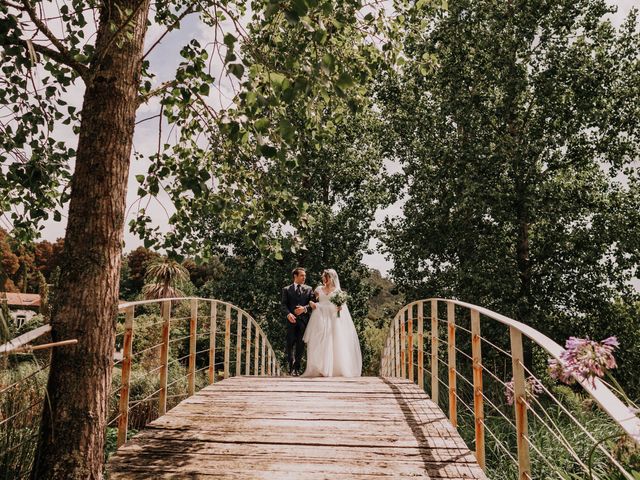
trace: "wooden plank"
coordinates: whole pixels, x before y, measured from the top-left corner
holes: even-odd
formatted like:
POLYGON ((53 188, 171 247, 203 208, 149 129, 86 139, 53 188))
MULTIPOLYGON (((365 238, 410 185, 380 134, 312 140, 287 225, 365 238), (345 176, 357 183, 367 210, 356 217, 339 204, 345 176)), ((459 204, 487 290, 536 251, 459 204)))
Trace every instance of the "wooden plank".
POLYGON ((47 324, 26 333, 15 338, 4 344, 0 345, 0 353, 8 353, 21 347, 27 344, 45 334, 51 331, 51 324, 47 324))
POLYGON ((224 377, 225 379, 229 378, 230 374, 230 333, 231 327, 231 306, 227 303, 225 314, 225 321, 224 354, 224 377))
POLYGON ((528 433, 526 383, 524 367, 524 359, 522 333, 514 327, 510 327, 510 338, 512 359, 513 381, 514 392, 513 392, 516 426, 519 478, 519 480, 527 480, 531 479, 531 472, 529 450, 529 446, 527 442, 528 433))
POLYGON ((408 343, 407 353, 408 359, 408 377, 410 381, 414 382, 414 352, 413 319, 413 304, 408 306, 408 323, 407 321, 408 343))
POLYGON ((394 326, 394 340, 395 338, 394 347, 394 377, 400 377, 400 352, 399 329, 399 313, 394 318, 393 324, 394 326))
POLYGON ((250 359, 251 351, 251 346, 252 324, 252 319, 247 317, 246 338, 246 343, 245 348, 246 352, 245 365, 245 375, 248 376, 250 375, 251 358, 250 359))
POLYGON ((400 335, 400 354, 401 372, 401 376, 405 379, 407 374, 406 365, 406 335, 405 318, 405 314, 406 310, 402 310, 400 313, 400 328, 401 326, 400 335))
POLYGON ((237 316, 236 349, 236 356, 235 375, 239 377, 242 373, 241 370, 241 364, 242 358, 241 354, 242 344, 242 334, 243 316, 242 312, 238 309, 237 316))
POLYGON ((478 310, 471 310, 472 349, 473 369, 474 399, 475 442, 476 446, 476 457, 481 468, 484 470, 485 466, 485 448, 483 394, 482 362, 481 349, 480 316, 478 310))
POLYGON ((420 301, 417 308, 418 322, 418 334, 417 332, 418 348, 417 352, 418 358, 418 384, 420 388, 424 390, 424 302, 420 301))
POLYGON ((171 301, 163 301, 161 304, 161 309, 163 320, 161 340, 160 363, 161 361, 160 378, 159 404, 158 411, 160 416, 166 414, 167 394, 168 366, 169 348, 170 324, 171 301))
POLYGON ((457 428, 457 390, 456 383, 457 379, 456 368, 456 338, 455 315, 455 305, 451 302, 447 302, 448 336, 448 362, 449 418, 451 423, 454 428, 457 428))
POLYGON ((262 337, 261 350, 261 370, 260 375, 265 375, 266 373, 265 369, 266 365, 266 338, 263 333, 262 337))
POLYGON ((216 368, 215 362, 216 350, 216 341, 217 319, 217 301, 210 301, 210 328, 209 351, 209 368, 208 366, 209 383, 212 384, 215 382, 216 368))
POLYGON ((431 398, 437 405, 439 402, 439 362, 438 358, 439 340, 438 334, 439 330, 438 319, 438 302, 434 298, 431 302, 431 398))
POLYGON ((109 479, 162 478, 345 479, 407 477, 443 480, 486 479, 474 456, 440 410, 418 386, 404 379, 359 378, 347 379, 335 378, 319 379, 244 376, 227 379, 205 388, 156 420, 112 456, 108 463, 109 479))
POLYGON ((256 330, 254 344, 254 375, 259 375, 259 354, 260 334, 260 330, 258 326, 256 324, 256 330))
POLYGON ((131 369, 134 311, 135 307, 131 306, 126 309, 125 318, 125 329, 123 341, 123 357, 121 373, 121 386, 119 404, 119 413, 118 426, 117 447, 121 446, 126 442, 128 426, 129 400, 130 375, 131 369))
POLYGON ((188 391, 190 397, 195 394, 195 379, 196 351, 197 329, 198 305, 198 299, 191 299, 190 326, 188 370, 188 391))

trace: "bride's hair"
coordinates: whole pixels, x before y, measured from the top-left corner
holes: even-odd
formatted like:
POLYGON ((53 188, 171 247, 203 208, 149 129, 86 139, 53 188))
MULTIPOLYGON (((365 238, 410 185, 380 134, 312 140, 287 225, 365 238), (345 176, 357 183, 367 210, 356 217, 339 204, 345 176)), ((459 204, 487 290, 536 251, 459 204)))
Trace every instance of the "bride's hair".
POLYGON ((337 272, 333 269, 325 269, 322 273, 322 277, 325 278, 323 277, 329 278, 332 282, 336 290, 341 290, 340 285, 340 284, 337 272))

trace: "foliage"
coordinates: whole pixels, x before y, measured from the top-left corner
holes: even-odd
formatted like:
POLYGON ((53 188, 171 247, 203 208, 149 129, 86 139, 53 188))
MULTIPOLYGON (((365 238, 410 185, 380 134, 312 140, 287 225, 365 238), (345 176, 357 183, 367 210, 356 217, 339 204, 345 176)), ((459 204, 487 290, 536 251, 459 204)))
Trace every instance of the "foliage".
POLYGON ((34 438, 37 433, 40 416, 42 400, 46 384, 47 370, 35 373, 41 367, 36 361, 21 361, 2 366, 0 363, 0 390, 8 389, 0 394, 0 410, 5 418, 19 413, 15 420, 0 424, 0 480, 10 480, 24 477, 30 470, 35 448, 34 438), (8 386, 25 379, 15 387, 8 386))
POLYGON ((187 281, 189 277, 189 272, 180 264, 174 260, 161 257, 153 260, 147 264, 145 276, 146 283, 143 288, 143 293, 146 299, 161 298, 169 298, 183 296, 183 292, 180 289, 183 283, 187 281))
MULTIPOLYGON (((397 26, 403 48, 401 66, 381 79, 378 95, 394 139, 387 147, 403 167, 393 183, 405 200, 404 217, 386 222, 385 246, 394 263, 393 278, 410 298, 437 296, 461 298, 529 323, 558 340, 574 335, 602 338, 612 335, 628 320, 637 325, 631 314, 620 317, 620 310, 634 310, 637 297, 630 280, 637 275, 640 249, 637 216, 640 194, 637 160, 640 149, 639 33, 635 10, 617 31, 604 17, 614 9, 601 0, 570 2, 493 2, 476 0, 450 3, 447 11, 431 7, 427 2, 401 3, 397 26)), ((638 351, 637 338, 622 338, 621 351, 638 351)), ((638 363, 624 367, 633 371, 638 363)))

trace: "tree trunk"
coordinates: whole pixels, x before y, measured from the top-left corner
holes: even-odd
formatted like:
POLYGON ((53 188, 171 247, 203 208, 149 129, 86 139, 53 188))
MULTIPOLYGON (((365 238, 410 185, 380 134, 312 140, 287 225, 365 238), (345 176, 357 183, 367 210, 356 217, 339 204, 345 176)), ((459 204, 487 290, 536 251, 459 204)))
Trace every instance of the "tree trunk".
POLYGON ((96 53, 84 98, 76 164, 71 186, 71 199, 61 267, 61 275, 51 320, 53 341, 77 338, 78 345, 54 348, 36 454, 31 479, 102 479, 104 437, 108 412, 108 397, 110 390, 127 183, 134 128, 149 0, 107 1, 100 13, 100 24, 96 39, 96 53), (129 15, 131 19, 127 28, 120 28, 129 15), (112 41, 114 30, 118 35, 118 41, 112 41))

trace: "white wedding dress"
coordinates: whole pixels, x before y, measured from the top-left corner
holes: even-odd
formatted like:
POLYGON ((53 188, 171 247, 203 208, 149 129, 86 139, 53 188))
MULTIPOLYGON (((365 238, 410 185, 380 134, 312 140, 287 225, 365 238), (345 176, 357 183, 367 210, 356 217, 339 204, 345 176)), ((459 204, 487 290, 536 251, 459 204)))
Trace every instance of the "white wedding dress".
POLYGON ((316 291, 319 296, 317 307, 313 311, 304 335, 303 339, 307 344, 307 365, 302 377, 357 377, 361 376, 362 358, 359 341, 352 318, 346 304, 343 305, 338 318, 336 305, 330 301, 330 296, 325 293, 322 287, 318 287, 316 291))

